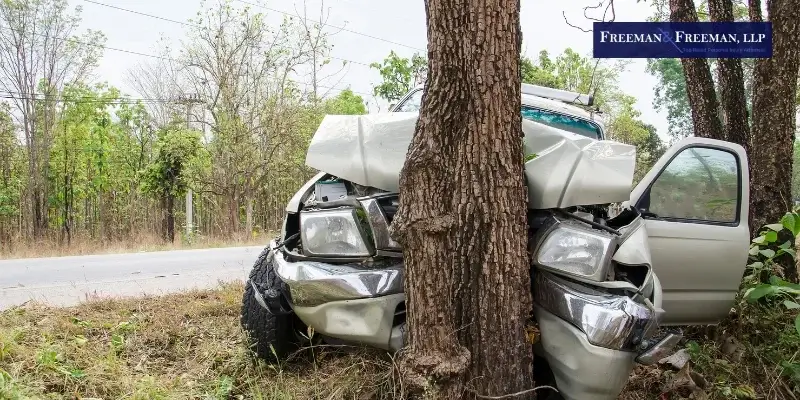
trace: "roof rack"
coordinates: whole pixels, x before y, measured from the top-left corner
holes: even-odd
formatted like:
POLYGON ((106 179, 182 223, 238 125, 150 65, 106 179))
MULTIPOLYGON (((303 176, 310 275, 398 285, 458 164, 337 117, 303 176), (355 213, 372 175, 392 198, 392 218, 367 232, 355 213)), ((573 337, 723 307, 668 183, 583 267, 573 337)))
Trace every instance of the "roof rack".
POLYGON ((569 91, 556 89, 535 85, 523 83, 521 92, 524 94, 542 97, 567 103, 585 106, 593 106, 594 97, 591 95, 587 95, 569 91))

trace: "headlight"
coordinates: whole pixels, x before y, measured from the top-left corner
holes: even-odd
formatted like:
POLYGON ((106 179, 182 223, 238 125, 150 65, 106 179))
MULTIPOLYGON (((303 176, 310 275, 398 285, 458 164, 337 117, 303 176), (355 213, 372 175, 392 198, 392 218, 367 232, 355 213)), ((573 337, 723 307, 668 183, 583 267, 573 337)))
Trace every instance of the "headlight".
POLYGON ((370 256, 373 252, 370 244, 366 239, 366 231, 354 208, 342 208, 340 209, 313 211, 304 211, 300 213, 300 219, 301 237, 304 253, 310 256, 337 256, 362 257, 370 256))
POLYGON ((575 224, 558 223, 545 237, 538 249, 536 257, 536 263, 547 269, 553 269, 594 281, 603 281, 606 275, 617 239, 609 234, 596 230, 589 229, 575 224))

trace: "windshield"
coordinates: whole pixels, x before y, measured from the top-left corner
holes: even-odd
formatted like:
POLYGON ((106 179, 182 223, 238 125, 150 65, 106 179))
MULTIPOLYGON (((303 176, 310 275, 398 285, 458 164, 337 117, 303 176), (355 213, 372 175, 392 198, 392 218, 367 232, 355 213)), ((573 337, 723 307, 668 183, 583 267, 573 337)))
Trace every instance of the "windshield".
POLYGON ((591 138, 601 140, 602 136, 598 126, 586 120, 578 118, 539 109, 523 107, 522 112, 523 118, 532 121, 580 135, 591 138))
MULTIPOLYGON (((522 108, 522 117, 526 119, 559 129, 594 139, 602 140, 602 134, 599 127, 591 122, 586 120, 550 111, 524 106, 522 108)), ((402 103, 393 110, 396 112, 418 112, 421 105, 422 90, 418 90, 413 93, 402 103)))

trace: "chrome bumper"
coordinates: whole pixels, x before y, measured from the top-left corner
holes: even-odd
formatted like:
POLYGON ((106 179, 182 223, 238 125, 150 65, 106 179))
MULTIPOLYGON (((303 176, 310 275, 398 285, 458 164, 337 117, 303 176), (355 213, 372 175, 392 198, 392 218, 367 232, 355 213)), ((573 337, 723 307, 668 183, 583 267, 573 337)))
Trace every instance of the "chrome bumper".
MULTIPOLYGON (((596 291, 589 287, 573 283, 550 273, 537 271, 534 278, 534 312, 539 325, 541 340, 537 345, 537 351, 547 359, 563 397, 568 400, 615 400, 623 389, 635 363, 649 364, 657 361, 671 351, 680 339, 680 335, 668 334, 661 338, 652 338, 662 312, 655 307, 638 303, 625 296, 618 296, 596 291)), ((660 304, 661 291, 659 286, 654 292, 654 303, 660 304)))
MULTIPOLYGON (((403 265, 401 261, 396 261, 390 264, 381 265, 379 269, 370 269, 364 266, 334 265, 322 262, 310 261, 288 261, 282 250, 274 250, 274 263, 278 276, 288 285, 293 306, 311 307, 335 301, 371 298, 403 293, 403 265)), ((274 246, 274 242, 269 245, 274 246)))
POLYGON ((574 283, 547 272, 537 271, 534 278, 535 285, 533 295, 535 305, 542 308, 572 324, 586 335, 588 341, 593 345, 616 350, 635 351, 644 339, 650 337, 658 327, 658 319, 660 315, 654 307, 635 302, 626 296, 614 295, 594 290, 587 286, 574 283))
MULTIPOLYGON (((288 286, 293 310, 299 319, 322 335, 354 343, 360 343, 392 351, 397 351, 404 346, 404 324, 394 325, 394 318, 399 304, 404 301, 403 286, 403 262, 395 261, 389 264, 380 265, 380 269, 369 269, 365 266, 337 265, 313 261, 288 261, 283 250, 273 250, 275 270, 280 279, 288 286)), ((274 241, 269 247, 275 248, 274 241)))

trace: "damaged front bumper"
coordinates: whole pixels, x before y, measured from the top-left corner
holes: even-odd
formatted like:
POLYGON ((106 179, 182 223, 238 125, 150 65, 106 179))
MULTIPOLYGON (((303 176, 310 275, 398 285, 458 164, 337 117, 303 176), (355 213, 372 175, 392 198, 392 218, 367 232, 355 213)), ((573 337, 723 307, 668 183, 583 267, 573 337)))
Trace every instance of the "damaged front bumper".
MULTIPOLYGON (((534 277, 534 311, 539 327, 541 338, 536 350, 547 359, 563 397, 568 400, 615 399, 623 389, 635 363, 652 364, 671 351, 681 338, 680 334, 670 333, 655 338, 661 313, 651 304, 637 303, 627 296, 609 294, 572 282, 550 273, 538 271, 534 277)), ((654 290, 654 302, 660 305, 661 288, 654 290)))
POLYGON ((316 261, 291 261, 282 249, 276 249, 275 242, 272 243, 275 270, 280 279, 288 286, 293 310, 300 320, 320 334, 345 341, 364 344, 388 350, 396 351, 403 347, 404 327, 403 263, 399 260, 392 260, 371 269, 358 265, 337 265, 316 261))

